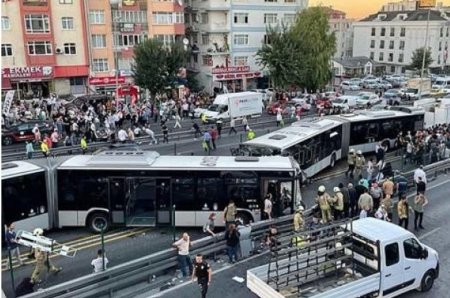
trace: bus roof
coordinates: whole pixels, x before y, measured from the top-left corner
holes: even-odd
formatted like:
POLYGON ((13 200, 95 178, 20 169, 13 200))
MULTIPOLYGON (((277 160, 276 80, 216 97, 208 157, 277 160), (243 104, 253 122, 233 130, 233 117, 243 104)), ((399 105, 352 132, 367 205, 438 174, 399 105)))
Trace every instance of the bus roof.
POLYGON ((364 237, 365 238, 375 242, 378 241, 382 244, 390 243, 395 240, 406 237, 412 237, 412 234, 408 231, 397 225, 378 219, 369 217, 353 221, 352 226, 353 232, 364 237))
POLYGON ((249 141, 243 143, 247 145, 263 146, 282 149, 288 148, 298 143, 326 130, 333 128, 341 124, 341 122, 330 119, 326 119, 324 118, 311 121, 300 121, 294 122, 291 126, 287 127, 281 129, 261 136, 249 141))
POLYGON ((39 172, 43 172, 45 169, 29 162, 23 161, 14 161, 12 162, 2 163, 2 168, 1 172, 2 180, 16 177, 21 176, 25 174, 31 174, 39 172))
POLYGON ((417 115, 424 115, 424 109, 418 109, 414 107, 407 107, 401 106, 402 110, 374 110, 376 111, 368 110, 364 110, 356 111, 350 114, 344 114, 329 116, 331 118, 342 121, 357 122, 370 120, 395 118, 404 116, 417 115))
POLYGON ((243 157, 221 156, 160 156, 157 152, 143 151, 139 152, 115 151, 106 151, 95 155, 82 155, 73 157, 63 162, 57 169, 75 169, 110 170, 119 169, 142 170, 203 170, 207 171, 222 170, 243 170, 274 171, 293 171, 299 168, 291 158, 278 156, 262 157, 243 157))

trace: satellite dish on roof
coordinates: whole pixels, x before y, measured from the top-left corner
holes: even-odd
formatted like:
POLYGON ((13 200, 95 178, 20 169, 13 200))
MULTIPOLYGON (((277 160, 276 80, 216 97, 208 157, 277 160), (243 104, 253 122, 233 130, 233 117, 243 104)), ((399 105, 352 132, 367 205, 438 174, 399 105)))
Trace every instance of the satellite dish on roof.
POLYGON ((183 6, 183 0, 177 0, 177 2, 179 6, 183 6))

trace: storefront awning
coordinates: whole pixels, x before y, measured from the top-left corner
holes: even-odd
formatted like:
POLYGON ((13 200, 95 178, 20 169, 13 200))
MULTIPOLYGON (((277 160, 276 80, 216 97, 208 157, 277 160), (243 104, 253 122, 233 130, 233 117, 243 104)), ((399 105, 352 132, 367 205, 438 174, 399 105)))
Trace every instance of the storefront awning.
POLYGON ((11 79, 5 78, 2 77, 1 86, 2 90, 7 90, 12 89, 12 88, 10 80, 11 79))

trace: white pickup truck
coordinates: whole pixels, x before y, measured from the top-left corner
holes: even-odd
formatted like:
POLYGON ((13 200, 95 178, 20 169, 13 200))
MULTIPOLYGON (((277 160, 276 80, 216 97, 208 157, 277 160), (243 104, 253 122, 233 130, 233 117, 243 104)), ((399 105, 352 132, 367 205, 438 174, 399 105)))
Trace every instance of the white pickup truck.
MULTIPOLYGON (((421 243, 414 234, 396 225, 374 218, 366 218, 353 221, 350 229, 347 225, 341 232, 341 241, 330 246, 328 242, 319 249, 314 250, 308 242, 302 248, 288 247, 277 251, 282 254, 284 250, 287 257, 275 264, 272 260, 267 264, 247 271, 247 287, 258 296, 264 298, 299 297, 329 298, 342 297, 395 297, 401 294, 412 290, 427 291, 431 289, 435 280, 439 275, 439 262, 438 253, 433 249, 421 243), (271 268, 279 269, 279 276, 270 276, 271 268), (281 283, 284 288, 278 288, 281 283)), ((325 243, 326 236, 320 236, 315 241, 325 243)))

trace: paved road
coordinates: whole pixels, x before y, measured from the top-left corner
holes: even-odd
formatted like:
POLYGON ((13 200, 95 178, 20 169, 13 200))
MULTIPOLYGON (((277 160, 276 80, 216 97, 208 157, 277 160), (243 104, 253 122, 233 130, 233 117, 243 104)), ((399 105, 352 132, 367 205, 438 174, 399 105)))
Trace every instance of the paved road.
MULTIPOLYGON (((425 213, 424 222, 425 229, 418 232, 419 239, 439 252, 441 270, 439 279, 435 283, 433 289, 427 293, 412 292, 399 296, 403 298, 416 297, 426 298, 443 297, 448 297, 450 274, 450 239, 447 227, 445 226, 450 225, 450 204, 448 200, 450 180, 448 176, 442 176, 435 181, 431 182, 427 193, 430 203, 425 213)), ((208 297, 221 297, 225 298, 244 297, 252 298, 256 296, 246 288, 246 281, 239 283, 231 279, 236 276, 246 278, 246 269, 256 267, 267 263, 268 259, 268 255, 261 255, 249 260, 245 260, 235 266, 227 267, 216 265, 217 270, 213 277, 213 282, 208 293, 208 297)), ((153 297, 175 298, 182 297, 186 298, 195 297, 199 297, 199 290, 197 285, 190 282, 186 282, 163 292, 154 295, 153 297)), ((139 298, 149 297, 150 294, 139 296, 139 298)), ((410 222, 410 227, 414 224, 410 222)))

